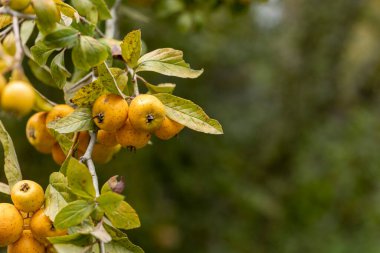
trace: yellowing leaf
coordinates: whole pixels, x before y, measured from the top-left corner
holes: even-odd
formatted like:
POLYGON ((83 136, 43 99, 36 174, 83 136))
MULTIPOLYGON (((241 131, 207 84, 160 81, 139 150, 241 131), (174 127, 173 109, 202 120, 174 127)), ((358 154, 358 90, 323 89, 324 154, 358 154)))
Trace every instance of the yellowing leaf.
POLYGON ((125 61, 126 61, 128 66, 131 68, 135 68, 140 57, 142 44, 141 43, 141 32, 140 30, 136 30, 129 33, 125 36, 121 45, 122 56, 125 61))
MULTIPOLYGON (((2 29, 7 26, 11 24, 12 22, 12 17, 9 15, 2 14, 1 16, 0 14, 0 29, 2 29)), ((2 7, 0 9, 1 10, 4 8, 2 7)))
POLYGON ((70 100, 72 103, 78 106, 88 106, 93 104, 98 97, 105 93, 108 93, 104 87, 104 86, 100 84, 99 80, 96 80, 91 83, 80 88, 70 100))

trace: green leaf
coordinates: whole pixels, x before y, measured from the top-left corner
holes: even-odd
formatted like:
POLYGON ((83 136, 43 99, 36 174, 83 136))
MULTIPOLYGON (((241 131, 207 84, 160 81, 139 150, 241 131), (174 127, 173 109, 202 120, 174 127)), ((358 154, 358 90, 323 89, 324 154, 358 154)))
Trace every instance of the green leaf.
POLYGON ((25 20, 21 25, 20 29, 20 33, 21 41, 26 44, 26 43, 30 37, 33 32, 35 25, 34 21, 30 20, 25 20))
POLYGON ((89 130, 93 130, 94 128, 94 124, 92 118, 91 108, 87 108, 83 107, 82 108, 78 108, 73 112, 67 116, 58 120, 48 123, 47 127, 52 129, 62 134, 89 130))
POLYGON ((164 93, 160 93, 158 94, 154 94, 165 106, 166 111, 166 115, 171 119, 193 130, 210 134, 223 134, 222 126, 220 124, 217 120, 209 118, 202 108, 191 101, 170 94, 164 93))
POLYGON ((68 17, 69 17, 78 22, 80 17, 79 16, 78 12, 73 7, 68 4, 67 4, 60 0, 55 0, 56 5, 58 8, 60 12, 61 12, 68 17))
POLYGON ((112 75, 111 71, 108 67, 106 62, 103 62, 97 67, 98 71, 98 79, 100 82, 109 92, 123 96, 123 94, 122 92, 117 85, 117 83, 114 76, 112 75))
POLYGON ((112 16, 104 0, 91 0, 91 1, 97 8, 99 16, 99 19, 102 20, 108 19, 112 18, 112 16))
POLYGON ((86 246, 90 244, 91 242, 91 238, 90 236, 85 234, 75 233, 76 234, 64 235, 65 236, 52 237, 46 238, 53 244, 71 244, 79 246, 86 246))
POLYGON ((106 215, 114 226, 118 228, 125 229, 131 229, 135 228, 140 227, 140 221, 136 212, 127 202, 123 201, 123 196, 119 194, 112 192, 106 192, 100 196, 97 200, 100 208, 104 211, 106 215))
POLYGON ((79 224, 89 217, 91 213, 95 210, 95 204, 94 202, 90 202, 83 200, 78 200, 70 203, 59 212, 55 218, 54 222, 54 226, 59 229, 63 229, 71 227, 79 224))
POLYGON ((124 196, 113 192, 111 191, 107 191, 97 198, 97 200, 96 200, 101 208, 105 208, 109 205, 114 205, 118 206, 124 199, 124 196))
POLYGON ((39 41, 33 46, 32 46, 30 50, 33 57, 34 61, 40 65, 45 65, 47 61, 47 60, 51 54, 51 53, 55 51, 55 49, 52 49, 46 45, 43 41, 39 41))
POLYGON ((93 184, 92 177, 88 169, 85 165, 74 158, 70 158, 67 170, 67 176, 69 189, 75 194, 81 197, 89 199, 94 199, 95 197, 95 190, 93 184))
POLYGON ((66 201, 60 193, 53 186, 49 184, 45 192, 45 205, 44 212, 46 216, 48 216, 54 222, 55 218, 61 209, 68 205, 66 201))
POLYGON ((183 60, 183 52, 181 51, 170 48, 165 48, 159 49, 148 53, 144 55, 139 59, 137 69, 136 67, 136 72, 149 71, 157 72, 158 73, 169 76, 174 76, 184 78, 197 78, 203 73, 203 69, 201 70, 194 70, 190 68, 190 65, 183 60))
POLYGON ((5 184, 0 182, 0 192, 5 194, 10 195, 10 189, 9 185, 5 184))
POLYGON ((94 245, 90 244, 85 247, 86 246, 79 246, 72 244, 67 243, 65 244, 54 244, 54 248, 57 252, 58 253, 93 253, 96 251, 93 251, 93 246, 94 245))
POLYGON ((55 29, 57 21, 58 23, 60 19, 60 14, 56 5, 54 1, 52 0, 32 0, 32 5, 37 17, 37 21, 40 29, 41 30, 45 32, 49 32, 55 29))
POLYGON ((170 83, 164 83, 156 85, 151 84, 147 82, 143 82, 148 89, 151 94, 162 93, 173 93, 174 90, 176 86, 176 84, 170 83))
POLYGON ((51 73, 47 71, 47 70, 43 68, 38 64, 32 60, 30 60, 29 59, 28 64, 33 74, 38 80, 47 85, 54 87, 54 82, 51 76, 51 73))
POLYGON ((108 47, 91 37, 87 36, 81 36, 78 44, 74 46, 72 53, 72 59, 74 64, 77 68, 86 70, 96 66, 100 64, 105 61, 108 57, 108 47))
POLYGON ((47 47, 54 48, 72 47, 77 41, 80 34, 79 31, 71 27, 61 26, 59 26, 59 28, 45 36, 44 41, 44 42, 47 47))
POLYGON ((106 224, 104 224, 104 226, 106 230, 111 236, 113 240, 105 245, 106 249, 106 252, 119 253, 144 253, 144 252, 140 247, 133 244, 128 238, 126 234, 115 228, 106 224))
POLYGON ((10 189, 14 186, 13 185, 22 180, 22 176, 16 153, 14 147, 13 142, 10 136, 6 130, 1 120, 0 121, 0 140, 2 144, 4 152, 4 170, 10 189))
POLYGON ((95 24, 99 23, 98 22, 98 11, 96 6, 89 0, 71 0, 71 3, 75 9, 79 12, 80 15, 84 17, 92 23, 95 24))
POLYGON ((134 30, 125 36, 121 45, 122 56, 125 61, 130 68, 135 68, 140 57, 141 53, 142 46, 141 39, 141 31, 139 30, 134 30))
POLYGON ((50 68, 52 77, 55 82, 55 83, 59 89, 62 89, 63 87, 66 83, 66 79, 70 77, 71 75, 69 71, 65 68, 64 57, 64 55, 65 51, 63 50, 53 58, 50 68))
POLYGON ((65 191, 67 190, 68 182, 67 184, 67 179, 64 175, 63 173, 59 172, 54 172, 50 175, 49 180, 49 182, 54 188, 60 192, 65 191))

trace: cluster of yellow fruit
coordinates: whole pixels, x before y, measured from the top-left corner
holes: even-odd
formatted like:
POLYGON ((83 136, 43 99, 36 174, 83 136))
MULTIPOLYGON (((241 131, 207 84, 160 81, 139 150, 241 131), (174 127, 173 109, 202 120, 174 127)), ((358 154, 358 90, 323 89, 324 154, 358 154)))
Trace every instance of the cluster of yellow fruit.
MULTIPOLYGON (((95 163, 102 164, 108 163, 112 158, 122 147, 126 147, 132 150, 141 148, 147 145, 153 132, 160 139, 167 140, 179 133, 184 127, 184 126, 166 117, 164 105, 155 97, 151 95, 145 94, 135 97, 129 105, 127 101, 118 95, 112 94, 106 94, 99 97, 95 102, 92 109, 92 113, 95 123, 100 129, 97 133, 97 142, 94 147, 92 157, 95 163)), ((47 124, 51 122, 67 116, 75 110, 69 105, 62 104, 54 106, 52 110, 48 112, 40 112, 36 113, 29 118, 26 127, 26 133, 28 141, 34 146, 37 151, 46 154, 52 154, 53 160, 60 165, 64 162, 66 156, 50 130, 47 128, 47 124)), ((78 144, 74 155, 77 159, 84 155, 90 140, 89 134, 85 131, 79 133, 78 140, 78 144)))
POLYGON ((1 107, 4 111, 8 112, 17 116, 23 116, 27 114, 32 110, 35 100, 35 93, 32 87, 28 82, 20 80, 15 80, 8 83, 4 76, 0 75, 0 95, 1 107))
POLYGON ((165 115, 165 108, 161 101, 153 95, 143 94, 136 96, 129 105, 121 96, 113 94, 107 94, 99 97, 95 102, 92 109, 92 115, 97 126, 101 129, 98 133, 98 142, 105 144, 119 144, 124 147, 132 149, 138 149, 143 147, 148 144, 152 133, 156 135, 159 139, 167 140, 178 134, 184 127, 184 126, 172 120, 165 115))
MULTIPOLYGON (((56 140, 51 130, 46 127, 48 123, 62 118, 73 112, 75 110, 70 106, 65 104, 61 104, 53 107, 52 111, 46 112, 38 112, 31 116, 28 121, 26 127, 26 133, 28 141, 32 144, 37 151, 46 154, 51 154, 54 161, 59 165, 61 165, 67 157, 56 140)), ((101 164, 109 162, 112 158, 114 154, 120 150, 120 145, 111 146, 107 143, 104 145, 101 143, 96 143, 94 147, 92 155, 94 162, 101 164)), ((89 143, 90 137, 87 132, 84 131, 79 133, 78 138, 78 144, 73 157, 79 158, 84 155, 85 152, 89 143)), ((108 143, 108 139, 104 140, 108 143)), ((98 139, 102 141, 102 138, 98 139)))
POLYGON ((0 247, 8 246, 8 253, 21 253, 30 252, 37 253, 54 252, 53 248, 47 239, 47 237, 61 236, 67 234, 67 230, 61 230, 55 229, 51 220, 44 213, 43 207, 44 201, 44 192, 41 186, 35 182, 27 180, 17 182, 12 188, 11 193, 11 198, 14 205, 7 203, 0 203, 0 247))

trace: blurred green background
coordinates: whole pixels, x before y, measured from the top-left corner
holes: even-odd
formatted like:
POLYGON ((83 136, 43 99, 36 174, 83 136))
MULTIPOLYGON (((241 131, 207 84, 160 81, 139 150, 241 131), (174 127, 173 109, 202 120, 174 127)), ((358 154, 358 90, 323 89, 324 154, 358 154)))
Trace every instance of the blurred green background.
MULTIPOLYGON (((116 174, 125 176, 127 184, 125 192, 127 201, 138 211, 143 227, 128 232, 133 242, 143 247, 146 252, 198 253, 335 253, 380 252, 380 104, 380 0, 345 0, 323 1, 272 0, 268 2, 195 0, 124 1, 119 11, 119 29, 121 35, 140 27, 148 50, 165 47, 180 49, 185 52, 185 58, 195 69, 204 68, 206 72, 197 80, 186 80, 149 75, 143 75, 153 83, 168 81, 178 84, 176 95, 188 98, 202 106, 210 116, 220 120, 226 133, 222 136, 210 136, 185 129, 178 138, 165 142, 154 139, 154 145, 134 153, 124 150, 110 163, 98 168, 101 183, 116 174)), ((40 155, 27 142, 24 131, 26 121, 3 117, 3 121, 13 138, 25 178, 35 179, 46 187, 49 173, 58 169, 49 156, 40 155)), ((41 92, 52 98, 63 101, 60 93, 46 86, 40 86, 41 92)))

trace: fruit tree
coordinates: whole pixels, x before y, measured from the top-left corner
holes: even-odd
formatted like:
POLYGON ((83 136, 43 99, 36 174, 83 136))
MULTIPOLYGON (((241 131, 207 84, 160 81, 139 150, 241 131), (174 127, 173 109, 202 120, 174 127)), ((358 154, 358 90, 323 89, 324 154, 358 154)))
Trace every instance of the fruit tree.
POLYGON ((4 170, 8 183, 0 183, 0 192, 10 195, 13 203, 0 203, 0 247, 8 246, 8 252, 56 252, 60 253, 93 252, 144 252, 141 248, 131 243, 125 232, 140 226, 140 221, 136 212, 121 194, 125 185, 116 175, 100 186, 94 165, 108 163, 120 149, 125 148, 133 152, 155 141, 167 140, 175 136, 185 127, 200 132, 211 134, 222 134, 223 130, 219 122, 211 118, 196 104, 173 94, 176 85, 171 83, 153 84, 143 77, 144 72, 155 72, 163 75, 184 78, 197 78, 204 70, 193 70, 185 61, 181 51, 170 48, 162 48, 147 52, 142 51, 141 30, 130 31, 121 41, 113 37, 115 33, 115 11, 121 1, 89 0, 1 0, 0 17, 0 93, 1 109, 7 114, 17 117, 29 117, 26 127, 26 139, 38 152, 48 155, 58 164, 57 171, 51 173, 48 187, 44 189, 38 183, 23 178, 11 137, 0 121, 0 140, 3 146, 5 159, 4 170), (58 104, 48 99, 41 88, 37 90, 31 81, 32 78, 61 90, 66 104, 58 104))

